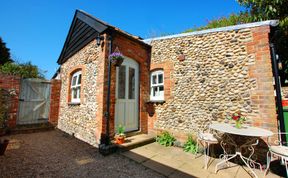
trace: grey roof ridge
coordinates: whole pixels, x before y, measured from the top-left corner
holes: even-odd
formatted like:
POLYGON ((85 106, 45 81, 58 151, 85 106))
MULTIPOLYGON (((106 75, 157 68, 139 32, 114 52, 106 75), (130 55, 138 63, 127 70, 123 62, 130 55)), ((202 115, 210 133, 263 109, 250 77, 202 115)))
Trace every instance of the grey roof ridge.
POLYGON ((237 30, 248 28, 256 27, 261 26, 268 26, 266 25, 272 26, 276 26, 279 24, 279 20, 268 20, 266 21, 257 22, 242 24, 236 25, 224 27, 210 29, 198 31, 191 32, 178 34, 165 36, 161 37, 150 38, 142 40, 144 41, 144 42, 149 44, 151 41, 167 39, 182 37, 188 36, 199 35, 216 32, 228 31, 237 30))

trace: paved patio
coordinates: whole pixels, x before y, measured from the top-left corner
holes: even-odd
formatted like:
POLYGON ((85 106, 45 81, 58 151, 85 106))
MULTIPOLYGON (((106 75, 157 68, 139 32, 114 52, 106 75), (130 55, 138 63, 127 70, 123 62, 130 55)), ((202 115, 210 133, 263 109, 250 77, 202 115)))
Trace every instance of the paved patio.
MULTIPOLYGON (((202 155, 197 158, 193 155, 185 152, 181 149, 176 147, 166 147, 162 146, 157 143, 152 143, 147 145, 130 150, 121 154, 123 155, 163 175, 172 178, 196 177, 207 178, 240 178, 253 177, 246 171, 248 167, 244 167, 231 163, 231 167, 220 170, 215 175, 214 170, 215 166, 220 160, 212 158, 209 166, 207 170, 203 169, 204 162, 203 161, 204 159, 202 155)), ((266 177, 271 178, 277 178, 281 177, 270 172, 266 177)), ((263 177, 263 173, 259 170, 255 170, 255 171, 259 178, 263 177)))

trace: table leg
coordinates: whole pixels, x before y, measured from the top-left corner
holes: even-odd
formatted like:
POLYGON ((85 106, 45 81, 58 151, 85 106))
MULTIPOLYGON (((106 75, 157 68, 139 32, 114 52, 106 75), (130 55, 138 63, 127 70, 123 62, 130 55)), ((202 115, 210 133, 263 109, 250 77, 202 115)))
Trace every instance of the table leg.
POLYGON ((254 171, 252 170, 256 168, 256 164, 260 166, 261 171, 262 171, 262 167, 260 163, 258 163, 251 159, 255 151, 254 148, 258 143, 258 138, 255 138, 255 137, 248 140, 247 142, 240 146, 228 135, 227 135, 226 139, 221 141, 220 144, 224 152, 224 153, 220 155, 220 159, 224 159, 221 162, 217 163, 215 169, 215 173, 217 173, 218 169, 219 166, 225 163, 228 167, 229 165, 228 161, 238 156, 239 156, 244 163, 255 177, 258 177, 254 171), (233 145, 231 146, 235 147, 236 153, 234 154, 228 154, 228 153, 225 147, 228 145, 233 145), (246 147, 250 152, 248 158, 242 155, 241 150, 246 147))

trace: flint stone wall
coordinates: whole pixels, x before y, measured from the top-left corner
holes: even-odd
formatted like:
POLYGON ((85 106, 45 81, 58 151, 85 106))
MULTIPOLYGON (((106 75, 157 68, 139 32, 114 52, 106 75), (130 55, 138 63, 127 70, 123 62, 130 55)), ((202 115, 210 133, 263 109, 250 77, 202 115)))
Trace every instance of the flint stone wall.
POLYGON ((272 70, 270 58, 268 35, 270 28, 268 26, 262 27, 249 28, 231 31, 216 32, 204 34, 153 40, 149 43, 152 45, 151 70, 153 70, 153 66, 159 66, 161 63, 165 74, 165 64, 172 64, 173 70, 169 70, 165 78, 165 82, 172 81, 170 90, 165 87, 165 104, 154 104, 156 114, 153 121, 154 125, 152 129, 158 130, 169 130, 173 132, 184 133, 196 132, 199 126, 208 121, 216 121, 223 122, 226 116, 239 110, 243 113, 247 115, 248 119, 247 123, 272 130, 276 128, 276 120, 272 76, 272 70), (166 91, 171 91, 168 95, 166 91), (185 58, 183 61, 183 54, 185 58))
POLYGON ((97 135, 100 133, 96 133, 100 123, 96 118, 96 113, 100 106, 96 99, 97 94, 102 92, 97 84, 97 78, 101 70, 105 69, 100 69, 102 60, 100 58, 100 48, 96 47, 97 46, 95 40, 87 45, 70 58, 63 64, 61 66, 61 78, 62 82, 60 104, 60 110, 59 115, 58 128, 96 147, 98 143, 97 135), (81 67, 82 71, 81 94, 81 105, 70 105, 68 99, 68 92, 70 81, 69 83, 70 76, 77 67, 81 67))

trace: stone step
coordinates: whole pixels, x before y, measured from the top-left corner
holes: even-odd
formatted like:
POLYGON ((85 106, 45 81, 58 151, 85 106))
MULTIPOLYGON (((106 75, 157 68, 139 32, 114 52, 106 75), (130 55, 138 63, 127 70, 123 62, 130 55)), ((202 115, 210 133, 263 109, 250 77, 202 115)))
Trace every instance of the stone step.
POLYGON ((119 149, 120 152, 126 151, 148 144, 155 142, 155 137, 154 135, 144 134, 137 134, 139 135, 135 135, 128 137, 125 138, 125 143, 120 145, 117 145, 119 149))
POLYGON ((32 133, 45 131, 54 130, 55 128, 55 126, 49 123, 43 123, 39 124, 33 124, 21 125, 17 125, 16 128, 11 129, 8 134, 21 134, 32 133))

